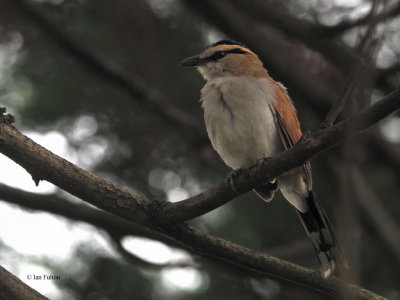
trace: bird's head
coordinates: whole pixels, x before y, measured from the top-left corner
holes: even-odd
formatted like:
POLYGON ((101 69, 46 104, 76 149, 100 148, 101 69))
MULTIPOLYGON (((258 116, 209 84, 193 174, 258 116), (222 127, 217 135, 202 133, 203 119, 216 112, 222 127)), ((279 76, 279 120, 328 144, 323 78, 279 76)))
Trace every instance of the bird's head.
POLYGON ((267 76, 267 72, 258 56, 241 43, 228 40, 222 40, 209 46, 199 55, 190 57, 183 60, 180 64, 183 66, 197 67, 202 75, 207 81, 218 77, 231 76, 263 77, 267 76))

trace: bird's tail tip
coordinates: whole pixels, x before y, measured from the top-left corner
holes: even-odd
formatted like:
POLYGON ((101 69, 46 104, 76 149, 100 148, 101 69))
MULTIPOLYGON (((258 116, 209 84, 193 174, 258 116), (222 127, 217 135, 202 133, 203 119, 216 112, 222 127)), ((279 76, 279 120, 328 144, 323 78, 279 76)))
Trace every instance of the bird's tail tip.
POLYGON ((300 218, 312 242, 317 259, 321 266, 322 276, 324 278, 328 278, 333 274, 350 268, 348 264, 341 246, 336 237, 336 235, 329 221, 316 196, 312 191, 307 200, 308 211, 304 213, 299 211, 300 218))
MULTIPOLYGON (((330 276, 339 272, 341 272, 344 270, 349 270, 350 268, 346 260, 344 260, 344 262, 342 257, 339 263, 336 258, 331 260, 327 263, 321 263, 321 269, 322 277, 325 279, 329 278, 330 276)), ((321 258, 318 259, 321 260, 321 258)))

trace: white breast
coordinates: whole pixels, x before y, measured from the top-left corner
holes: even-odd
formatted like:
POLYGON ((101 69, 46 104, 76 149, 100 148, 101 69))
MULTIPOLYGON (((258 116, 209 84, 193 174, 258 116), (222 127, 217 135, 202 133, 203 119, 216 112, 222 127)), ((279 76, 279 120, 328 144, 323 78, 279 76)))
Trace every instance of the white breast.
POLYGON ((246 168, 254 164, 257 159, 266 156, 271 156, 282 150, 282 146, 275 123, 274 116, 271 109, 275 96, 274 89, 265 78, 250 78, 233 76, 216 78, 208 82, 203 88, 201 92, 201 100, 205 115, 205 121, 208 134, 213 146, 227 165, 234 169, 246 168))

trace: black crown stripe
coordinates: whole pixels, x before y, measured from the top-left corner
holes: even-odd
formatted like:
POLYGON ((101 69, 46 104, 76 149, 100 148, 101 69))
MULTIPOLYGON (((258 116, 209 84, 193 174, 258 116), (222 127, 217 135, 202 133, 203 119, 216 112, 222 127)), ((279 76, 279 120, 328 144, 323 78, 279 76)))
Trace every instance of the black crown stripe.
POLYGON ((216 47, 214 46, 223 45, 237 45, 242 47, 247 48, 244 44, 233 40, 221 40, 212 44, 208 47, 206 48, 216 47))

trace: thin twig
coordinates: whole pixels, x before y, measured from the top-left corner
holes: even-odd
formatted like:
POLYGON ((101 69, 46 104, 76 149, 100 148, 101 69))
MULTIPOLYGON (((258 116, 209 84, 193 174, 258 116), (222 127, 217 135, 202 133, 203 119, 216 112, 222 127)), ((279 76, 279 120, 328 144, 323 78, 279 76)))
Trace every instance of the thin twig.
MULTIPOLYGON (((327 37, 331 38, 346 31, 359 26, 364 25, 370 22, 372 17, 368 14, 361 18, 354 20, 347 20, 333 26, 327 27, 321 27, 319 31, 320 36, 327 37)), ((400 13, 400 1, 395 7, 389 8, 383 12, 374 16, 373 17, 373 22, 378 23, 388 21, 393 18, 398 16, 400 13)))
MULTIPOLYGON (((248 17, 253 19, 257 19, 261 25, 269 24, 294 39, 300 41, 310 48, 315 50, 324 55, 324 57, 333 62, 335 66, 339 66, 345 71, 354 59, 350 52, 344 47, 334 40, 327 41, 327 39, 316 38, 315 33, 316 35, 320 31, 321 27, 310 21, 295 16, 281 3, 272 1, 258 0, 239 0, 230 2, 231 6, 236 6, 240 11, 248 14, 241 13, 242 18, 248 17)), ((187 3, 194 0, 186 0, 187 3)), ((231 15, 227 15, 228 19, 231 15)))
POLYGON ((10 2, 18 8, 21 13, 30 20, 44 33, 63 50, 81 63, 94 73, 101 76, 108 83, 113 84, 119 88, 126 91, 139 103, 157 113, 165 120, 169 123, 179 127, 180 131, 188 135, 192 138, 194 134, 205 138, 204 133, 198 122, 189 114, 173 104, 171 100, 152 89, 149 89, 146 83, 138 76, 132 72, 126 73, 111 63, 97 57, 96 54, 86 48, 77 41, 73 39, 70 35, 50 20, 45 14, 41 12, 38 5, 34 5, 25 0, 11 0, 10 2))
POLYGON ((369 14, 369 18, 370 22, 367 29, 365 33, 362 37, 356 49, 355 54, 356 59, 352 68, 348 75, 344 85, 342 88, 339 96, 332 106, 321 125, 320 128, 325 128, 333 125, 343 108, 346 103, 351 97, 354 93, 357 87, 361 73, 365 68, 365 64, 367 53, 371 52, 369 48, 369 42, 371 41, 374 30, 377 23, 374 21, 373 16, 377 8, 377 1, 374 1, 369 14))
MULTIPOLYGON (((300 96, 321 106, 321 98, 333 103, 336 99, 338 89, 333 82, 345 82, 345 75, 356 59, 346 45, 338 45, 336 39, 328 39, 324 34, 320 33, 320 39, 315 38, 320 32, 325 32, 323 28, 309 21, 296 17, 281 5, 273 1, 260 0, 220 1, 205 0, 201 1, 191 0, 181 0, 199 13, 207 20, 228 36, 246 43, 257 53, 268 68, 288 86, 297 91, 301 92, 300 96), (293 40, 297 40, 303 45, 321 54, 328 63, 325 68, 324 73, 331 74, 331 78, 323 78, 307 71, 307 65, 303 66, 301 61, 293 61, 289 59, 291 52, 295 52, 293 40), (287 38, 289 36, 292 47, 287 47, 287 38), (277 35, 277 30, 287 35, 277 35), (248 28, 255 28, 250 32, 248 28), (332 82, 332 77, 337 79, 332 82), (292 68, 295 63, 296 68, 292 68)), ((388 76, 380 76, 376 82, 378 87, 387 93, 397 87, 388 76)), ((380 70, 375 67, 370 72, 378 74, 380 70)), ((394 16, 400 8, 400 3, 393 12, 394 16)), ((303 49, 298 44, 297 49, 303 49)), ((380 22, 383 18, 375 21, 380 22)))
MULTIPOLYGON (((236 8, 237 1, 219 1, 205 0, 201 1, 191 0, 182 0, 188 5, 203 16, 207 21, 215 26, 229 37, 245 43, 258 55, 268 70, 273 74, 275 78, 280 80, 292 90, 297 91, 297 98, 303 98, 320 107, 326 103, 331 103, 336 100, 335 96, 338 92, 336 84, 330 79, 325 78, 319 74, 310 73, 309 62, 297 59, 292 54, 303 49, 302 45, 291 42, 289 47, 289 40, 279 32, 280 27, 274 28, 275 23, 270 26, 259 26, 255 19, 244 14, 245 8, 242 9, 236 8), (248 28, 254 28, 250 32, 248 28)), ((340 82, 343 75, 338 72, 336 61, 335 65, 327 64, 324 74, 328 73, 335 78, 339 78, 340 82)), ((296 30, 296 35, 303 31, 297 25, 296 30)), ((351 60, 346 60, 346 69, 347 69, 351 60)), ((269 13, 274 13, 275 9, 271 8, 269 13)), ((301 22, 296 19, 292 22, 301 22)), ((268 9, 260 9, 264 12, 268 9)), ((306 35, 310 36, 308 30, 306 35)), ((280 22, 287 22, 280 19, 280 22)))

